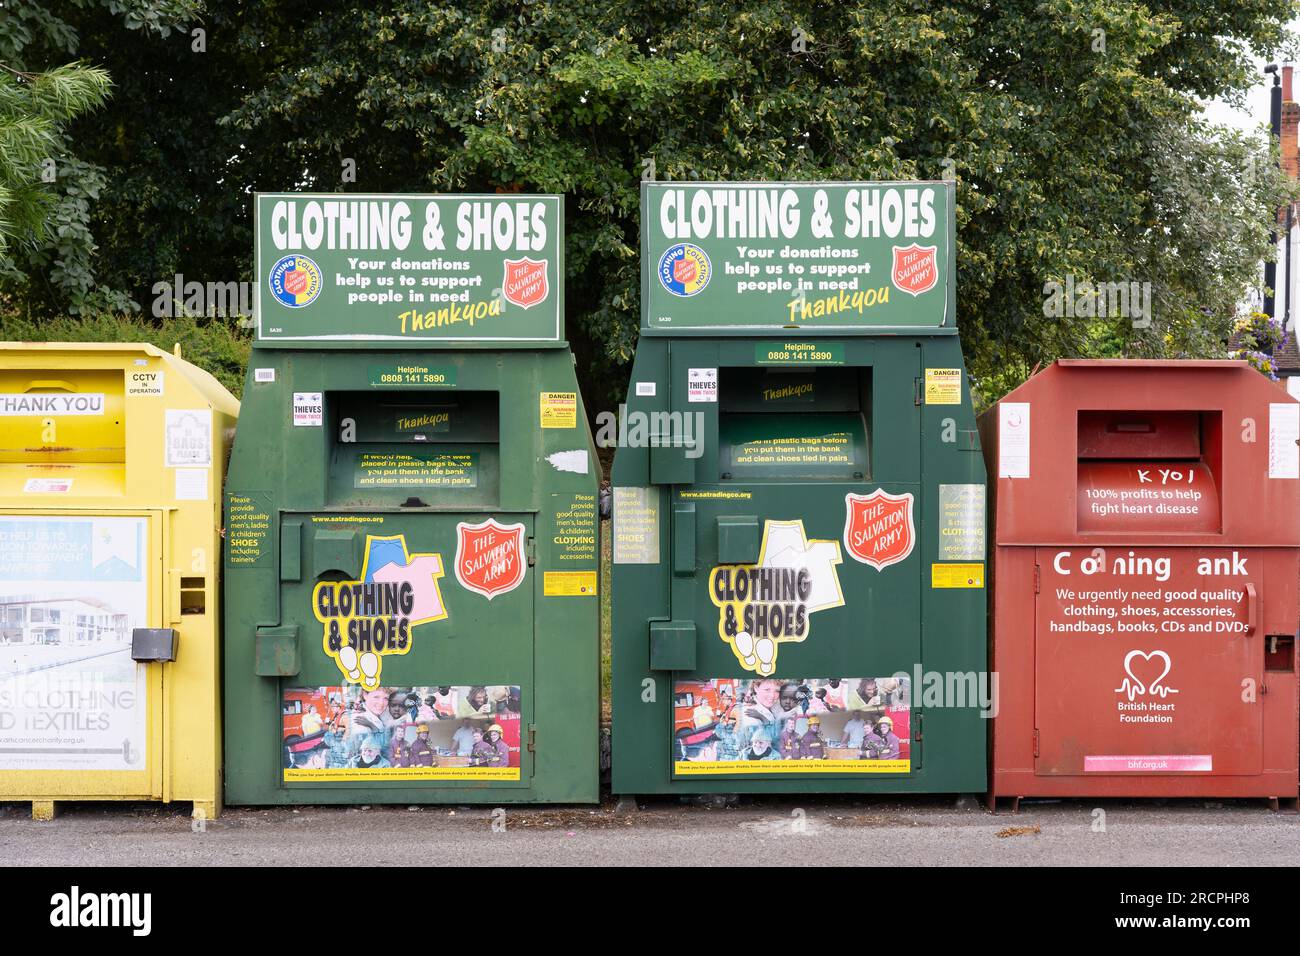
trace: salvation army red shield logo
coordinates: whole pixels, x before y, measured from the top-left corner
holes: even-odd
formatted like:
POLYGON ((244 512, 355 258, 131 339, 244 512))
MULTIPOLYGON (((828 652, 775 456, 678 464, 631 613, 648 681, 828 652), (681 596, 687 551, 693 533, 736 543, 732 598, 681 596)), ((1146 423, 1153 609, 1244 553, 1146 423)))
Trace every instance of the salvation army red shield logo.
POLYGON ((503 296, 508 302, 526 309, 545 301, 549 292, 547 273, 548 260, 534 260, 526 257, 518 260, 505 260, 505 274, 503 282, 503 296))
POLYGON ((695 279, 698 273, 698 265, 694 260, 686 258, 673 261, 673 277, 674 281, 685 285, 692 283, 695 279))
POLYGON ((526 569, 523 524, 501 524, 491 518, 476 524, 461 522, 457 525, 457 548, 454 564, 455 576, 462 586, 491 600, 494 596, 511 591, 523 582, 526 569))
POLYGON ((937 284, 937 246, 922 247, 914 243, 905 247, 893 246, 893 257, 892 280, 894 286, 903 292, 917 296, 932 289, 937 284))
POLYGON ((913 516, 913 494, 894 495, 879 489, 867 495, 846 494, 846 519, 843 537, 844 545, 852 557, 879 570, 904 560, 913 550, 915 539, 913 516))

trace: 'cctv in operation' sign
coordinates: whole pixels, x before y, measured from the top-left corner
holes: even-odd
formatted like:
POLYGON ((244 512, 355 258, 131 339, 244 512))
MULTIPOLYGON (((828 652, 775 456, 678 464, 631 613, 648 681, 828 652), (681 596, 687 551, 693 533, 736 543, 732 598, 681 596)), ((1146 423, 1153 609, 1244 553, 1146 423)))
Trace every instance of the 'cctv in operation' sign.
POLYGON ((423 348, 481 343, 546 345, 563 342, 563 206, 558 195, 449 195, 258 194, 256 206, 257 315, 259 344, 341 343, 423 348))
POLYGON ((842 332, 896 328, 936 328, 953 325, 952 185, 939 182, 862 183, 648 183, 642 187, 642 254, 643 330, 651 332, 789 329, 842 332))

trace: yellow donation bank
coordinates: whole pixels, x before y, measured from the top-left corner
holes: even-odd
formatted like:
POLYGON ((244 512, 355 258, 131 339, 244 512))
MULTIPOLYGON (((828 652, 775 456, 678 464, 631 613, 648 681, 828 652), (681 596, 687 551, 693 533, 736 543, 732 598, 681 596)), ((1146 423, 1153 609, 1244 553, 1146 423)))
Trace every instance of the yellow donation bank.
POLYGON ((0 343, 0 800, 30 801, 35 819, 50 819, 59 800, 124 800, 192 801, 197 820, 211 818, 220 810, 219 611, 218 574, 222 564, 218 520, 224 465, 240 405, 208 372, 150 345, 0 343))

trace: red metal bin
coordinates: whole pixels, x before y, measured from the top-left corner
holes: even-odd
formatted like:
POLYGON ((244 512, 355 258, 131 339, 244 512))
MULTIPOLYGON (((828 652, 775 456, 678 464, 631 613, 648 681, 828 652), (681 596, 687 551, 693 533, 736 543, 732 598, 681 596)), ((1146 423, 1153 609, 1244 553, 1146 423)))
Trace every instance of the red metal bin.
POLYGON ((1293 802, 1300 782, 1295 640, 1300 613, 1300 404, 1242 361, 1062 360, 1035 376, 981 416, 980 427, 993 493, 991 660, 997 676, 998 711, 993 721, 990 800, 1036 796, 1262 797, 1293 802))

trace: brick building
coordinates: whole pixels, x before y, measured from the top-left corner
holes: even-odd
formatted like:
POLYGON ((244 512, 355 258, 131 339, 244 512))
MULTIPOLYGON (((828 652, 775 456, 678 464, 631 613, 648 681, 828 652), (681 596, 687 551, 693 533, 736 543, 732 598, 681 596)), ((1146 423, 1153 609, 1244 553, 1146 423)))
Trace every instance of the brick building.
MULTIPOLYGON (((1300 312, 1300 203, 1292 203, 1278 210, 1276 266, 1266 273, 1266 282, 1274 289, 1273 295, 1264 297, 1262 310, 1281 321, 1285 334, 1284 343, 1273 353, 1276 372, 1291 394, 1300 396, 1300 346, 1297 342, 1297 318, 1300 312), (1271 271, 1272 283, 1267 281, 1271 271)), ((1280 75, 1270 93, 1276 98, 1280 92, 1280 105, 1271 103, 1271 118, 1278 130, 1281 167, 1290 179, 1300 178, 1300 143, 1297 138, 1300 127, 1300 103, 1296 103, 1294 88, 1294 66, 1281 66, 1280 75)))

